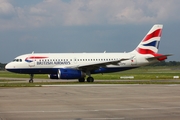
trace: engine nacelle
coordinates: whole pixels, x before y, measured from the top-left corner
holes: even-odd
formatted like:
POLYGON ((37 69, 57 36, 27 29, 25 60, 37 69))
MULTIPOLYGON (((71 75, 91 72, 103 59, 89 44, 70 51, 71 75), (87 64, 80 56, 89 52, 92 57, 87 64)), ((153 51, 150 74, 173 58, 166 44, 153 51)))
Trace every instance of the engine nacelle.
POLYGON ((58 74, 52 74, 48 75, 50 79, 77 79, 85 77, 87 75, 85 73, 79 70, 66 68, 60 68, 57 73, 58 74))

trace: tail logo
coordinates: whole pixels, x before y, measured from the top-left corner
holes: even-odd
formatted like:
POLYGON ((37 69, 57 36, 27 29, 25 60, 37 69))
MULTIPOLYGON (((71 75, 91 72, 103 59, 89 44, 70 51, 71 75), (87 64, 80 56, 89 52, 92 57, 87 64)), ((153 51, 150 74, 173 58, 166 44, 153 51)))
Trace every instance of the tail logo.
POLYGON ((136 49, 137 52, 141 54, 149 54, 153 55, 158 52, 159 45, 160 43, 160 39, 162 30, 162 26, 160 29, 158 26, 153 26, 152 28, 144 38, 141 42, 136 49))

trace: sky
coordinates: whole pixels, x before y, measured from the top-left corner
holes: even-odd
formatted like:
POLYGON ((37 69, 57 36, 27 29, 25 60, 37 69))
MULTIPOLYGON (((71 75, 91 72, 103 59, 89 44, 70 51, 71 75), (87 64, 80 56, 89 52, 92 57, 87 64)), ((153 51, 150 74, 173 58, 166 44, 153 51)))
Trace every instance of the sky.
POLYGON ((179 15, 180 7, 180 0, 0 0, 0 63, 6 63, 11 61, 16 57, 20 55, 34 52, 37 53, 45 52, 50 53, 61 53, 102 52, 128 52, 134 50, 139 43, 154 24, 163 24, 163 29, 159 52, 162 54, 173 54, 173 56, 169 57, 167 61, 180 61, 180 13, 179 15))

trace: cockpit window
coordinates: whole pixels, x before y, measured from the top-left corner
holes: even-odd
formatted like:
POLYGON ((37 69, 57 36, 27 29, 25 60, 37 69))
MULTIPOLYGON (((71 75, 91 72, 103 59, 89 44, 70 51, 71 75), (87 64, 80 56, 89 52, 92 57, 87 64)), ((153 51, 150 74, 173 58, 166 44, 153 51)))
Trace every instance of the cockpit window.
POLYGON ((13 62, 22 62, 22 59, 14 59, 13 62))

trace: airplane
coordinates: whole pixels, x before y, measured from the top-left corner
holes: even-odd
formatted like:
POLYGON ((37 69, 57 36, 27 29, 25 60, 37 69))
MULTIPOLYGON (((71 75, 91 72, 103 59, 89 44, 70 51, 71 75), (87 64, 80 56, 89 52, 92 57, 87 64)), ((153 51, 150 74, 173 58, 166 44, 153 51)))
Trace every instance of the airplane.
POLYGON ((101 53, 34 53, 21 55, 15 58, 12 62, 8 63, 5 67, 6 70, 11 72, 25 74, 29 74, 30 78, 29 83, 33 83, 34 74, 48 74, 49 78, 52 79, 78 79, 79 82, 85 82, 86 75, 87 76, 87 82, 94 82, 94 78, 90 74, 107 73, 116 72, 133 69, 142 66, 161 61, 164 61, 171 54, 162 55, 164 54, 159 54, 158 51, 163 25, 161 24, 155 24, 146 35, 135 49, 130 52, 118 53, 105 53, 107 52, 101 53))

